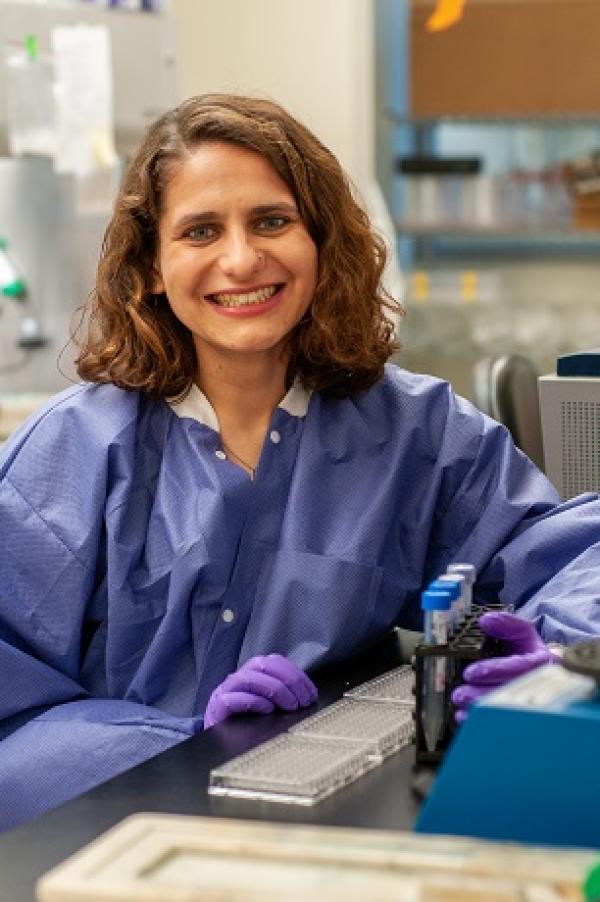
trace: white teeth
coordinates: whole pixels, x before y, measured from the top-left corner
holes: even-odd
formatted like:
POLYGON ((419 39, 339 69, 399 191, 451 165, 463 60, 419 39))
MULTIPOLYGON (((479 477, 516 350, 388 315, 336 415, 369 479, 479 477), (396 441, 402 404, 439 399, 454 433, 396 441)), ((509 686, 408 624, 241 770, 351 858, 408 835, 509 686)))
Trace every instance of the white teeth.
POLYGON ((264 302, 273 296, 278 288, 277 284, 244 294, 225 293, 227 294, 212 294, 211 299, 219 305, 226 307, 236 307, 259 304, 264 302))

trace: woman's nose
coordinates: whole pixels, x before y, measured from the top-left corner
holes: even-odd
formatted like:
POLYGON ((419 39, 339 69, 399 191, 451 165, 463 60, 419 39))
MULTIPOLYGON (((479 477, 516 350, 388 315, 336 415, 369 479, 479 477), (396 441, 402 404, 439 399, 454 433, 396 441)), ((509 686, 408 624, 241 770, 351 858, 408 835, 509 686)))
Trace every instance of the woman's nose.
POLYGON ((223 273, 233 278, 244 279, 256 272, 261 267, 262 255, 245 236, 233 236, 224 242, 220 257, 219 263, 223 273))

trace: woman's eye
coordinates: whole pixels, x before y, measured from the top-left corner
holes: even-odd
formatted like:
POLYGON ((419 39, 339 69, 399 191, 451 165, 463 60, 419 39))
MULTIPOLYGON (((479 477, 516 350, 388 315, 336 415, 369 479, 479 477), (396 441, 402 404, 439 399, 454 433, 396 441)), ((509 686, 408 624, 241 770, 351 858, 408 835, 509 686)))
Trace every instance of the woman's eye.
POLYGON ((212 239, 216 234, 216 230, 213 226, 207 225, 197 225, 187 231, 184 237, 197 241, 204 241, 212 239))
POLYGON ((276 231, 288 224, 289 220, 287 217, 281 216, 270 216, 260 220, 258 224, 258 228, 263 231, 276 231))

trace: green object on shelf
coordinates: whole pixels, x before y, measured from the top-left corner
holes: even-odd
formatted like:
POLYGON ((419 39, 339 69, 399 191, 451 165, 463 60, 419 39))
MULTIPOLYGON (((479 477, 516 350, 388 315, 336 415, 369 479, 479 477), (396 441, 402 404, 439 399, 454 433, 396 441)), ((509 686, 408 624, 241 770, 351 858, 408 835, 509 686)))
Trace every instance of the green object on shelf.
POLYGON ((1 286, 1 293, 5 296, 20 299, 24 298, 26 295, 26 286, 24 280, 17 278, 17 280, 1 286))
POLYGON ((27 288, 25 280, 18 271, 10 257, 8 251, 8 242, 4 238, 0 236, 0 297, 8 297, 18 300, 25 300, 27 296, 27 288))
POLYGON ((32 34, 30 34, 25 37, 25 47, 29 61, 34 62, 38 59, 38 37, 32 34))
POLYGON ((598 902, 600 899, 600 860, 590 871, 586 877, 582 888, 586 902, 598 902))

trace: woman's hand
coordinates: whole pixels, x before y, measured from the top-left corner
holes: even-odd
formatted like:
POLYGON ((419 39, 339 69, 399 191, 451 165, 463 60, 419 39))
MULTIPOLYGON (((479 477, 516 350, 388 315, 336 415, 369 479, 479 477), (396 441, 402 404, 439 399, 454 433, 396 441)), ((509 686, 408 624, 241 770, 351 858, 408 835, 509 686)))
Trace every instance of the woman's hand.
POLYGON ((318 691, 307 675, 292 661, 278 654, 250 658, 238 671, 231 674, 215 689, 210 697, 204 716, 204 727, 208 728, 235 714, 252 713, 269 714, 277 708, 287 711, 292 711, 302 707, 306 707, 315 702, 318 696, 318 691))
POLYGON ((452 692, 452 701, 456 707, 455 717, 458 723, 466 719, 468 707, 491 690, 544 664, 557 662, 559 658, 544 643, 532 623, 513 614, 499 611, 483 614, 478 623, 487 635, 504 641, 508 653, 504 656, 484 659, 467 666, 463 673, 464 683, 452 692))

